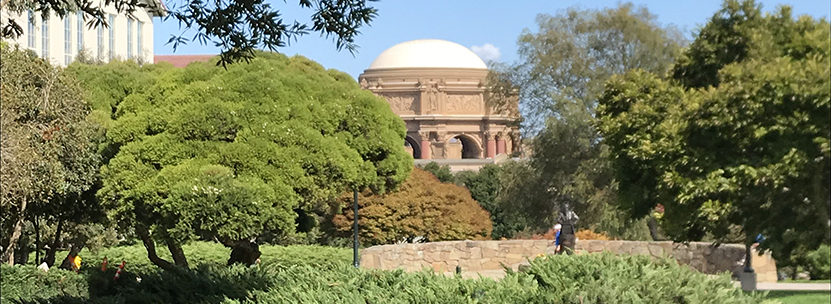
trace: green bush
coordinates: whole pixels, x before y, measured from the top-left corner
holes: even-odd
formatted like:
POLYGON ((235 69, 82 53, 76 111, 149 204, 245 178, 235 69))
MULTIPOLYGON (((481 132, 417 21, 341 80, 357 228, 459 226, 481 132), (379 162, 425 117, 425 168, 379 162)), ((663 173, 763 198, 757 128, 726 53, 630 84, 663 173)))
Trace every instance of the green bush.
POLYGON ((570 256, 560 255, 540 258, 533 260, 527 274, 533 276, 543 290, 549 290, 540 295, 539 302, 548 303, 760 303, 763 295, 757 294, 747 295, 733 285, 729 275, 725 273, 716 278, 711 278, 688 267, 680 265, 674 260, 667 258, 654 260, 650 257, 639 255, 616 255, 610 253, 570 256))
MULTIPOLYGON (((406 273, 400 270, 392 271, 357 269, 345 262, 310 264, 306 263, 294 264, 285 261, 265 262, 258 266, 247 267, 238 265, 231 267, 214 264, 205 264, 190 270, 161 271, 143 275, 140 283, 130 276, 113 283, 110 273, 86 272, 88 282, 77 282, 81 276, 72 273, 58 272, 73 277, 72 292, 50 291, 41 295, 33 296, 37 283, 29 283, 28 277, 47 274, 32 274, 38 271, 32 267, 22 268, 29 272, 10 272, 4 265, 3 298, 28 303, 323 303, 761 303, 763 294, 746 294, 734 287, 727 274, 714 279, 668 259, 655 261, 643 256, 617 256, 610 254, 591 254, 574 256, 554 256, 536 259, 525 272, 509 272, 500 282, 485 278, 473 280, 450 277, 428 271, 406 273), (7 272, 15 278, 7 282, 7 272), (6 290, 13 290, 10 296, 6 297, 6 290), (89 293, 82 292, 88 285, 89 293)), ((54 279, 47 289, 58 288, 54 279)), ((311 248, 300 248, 297 252, 311 248)))
POLYGON ((821 245, 818 249, 807 254, 805 267, 808 271, 811 279, 816 280, 827 279, 831 279, 831 246, 827 245, 821 245))
POLYGON ((88 285, 83 275, 68 271, 57 269, 44 272, 31 265, 20 265, 10 266, 6 264, 0 264, 0 277, 2 277, 0 284, 0 303, 9 303, 21 300, 31 301, 58 298, 85 298, 89 296, 88 291, 88 285))
MULTIPOLYGON (((278 262, 292 264, 304 263, 309 264, 351 262, 352 258, 351 249, 311 245, 299 245, 285 246, 263 245, 259 248, 262 253, 261 260, 265 262, 278 262)), ((82 271, 93 269, 100 271, 102 261, 106 256, 109 262, 108 268, 117 268, 123 259, 126 263, 125 269, 135 274, 150 274, 161 270, 149 261, 147 252, 142 244, 137 245, 112 247, 95 251, 83 250, 78 255, 82 257, 82 271)), ((190 264, 194 266, 202 264, 218 264, 225 265, 230 255, 230 249, 220 244, 212 242, 193 242, 182 247, 190 264)), ((159 247, 156 251, 160 257, 171 261, 170 253, 164 247, 159 247)), ((66 257, 67 252, 58 252, 56 256, 59 261, 66 257)))

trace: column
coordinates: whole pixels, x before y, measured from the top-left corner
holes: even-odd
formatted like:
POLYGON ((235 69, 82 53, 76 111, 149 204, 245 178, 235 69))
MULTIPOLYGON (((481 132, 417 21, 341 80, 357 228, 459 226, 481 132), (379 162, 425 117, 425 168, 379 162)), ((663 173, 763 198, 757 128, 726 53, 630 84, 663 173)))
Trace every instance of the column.
POLYGON ((424 131, 420 131, 419 134, 421 138, 421 147, 420 145, 421 153, 421 159, 431 159, 431 147, 429 139, 429 132, 424 131))
POLYGON ((496 154, 496 142, 494 136, 490 132, 486 132, 487 144, 487 157, 490 158, 494 158, 496 154))
POLYGON ((498 138, 497 143, 497 155, 506 153, 506 145, 503 133, 501 132, 499 132, 497 138, 498 138))

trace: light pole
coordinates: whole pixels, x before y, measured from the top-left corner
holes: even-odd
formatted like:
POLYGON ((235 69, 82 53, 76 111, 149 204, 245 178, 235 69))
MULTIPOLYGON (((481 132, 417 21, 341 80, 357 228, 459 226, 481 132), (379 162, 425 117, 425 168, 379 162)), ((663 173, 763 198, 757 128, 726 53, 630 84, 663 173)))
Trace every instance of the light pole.
POLYGON ((359 267, 358 252, 358 245, 359 247, 358 238, 358 192, 356 189, 352 191, 354 195, 353 214, 354 219, 353 226, 353 237, 354 235, 353 244, 353 267, 359 267))

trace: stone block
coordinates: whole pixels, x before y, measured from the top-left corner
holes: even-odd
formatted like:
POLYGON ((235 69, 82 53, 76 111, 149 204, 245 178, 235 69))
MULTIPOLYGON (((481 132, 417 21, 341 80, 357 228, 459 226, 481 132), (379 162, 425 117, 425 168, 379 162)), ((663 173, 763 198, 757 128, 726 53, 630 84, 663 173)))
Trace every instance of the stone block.
POLYGON ((526 259, 522 256, 523 255, 510 253, 506 256, 506 260, 507 264, 514 264, 523 262, 526 259))
POLYGON ((482 252, 482 248, 476 247, 474 248, 470 248, 470 258, 473 259, 479 259, 483 258, 482 252))
POLYGON ((432 264, 431 262, 432 269, 436 272, 443 272, 447 271, 447 266, 445 263, 441 262, 433 262, 432 264))
POLYGON ((491 270, 502 269, 502 267, 499 261, 490 259, 484 259, 482 262, 482 269, 485 270, 491 270))
POLYGON ((498 250, 498 249, 487 247, 483 247, 481 253, 483 258, 494 258, 497 256, 498 250))

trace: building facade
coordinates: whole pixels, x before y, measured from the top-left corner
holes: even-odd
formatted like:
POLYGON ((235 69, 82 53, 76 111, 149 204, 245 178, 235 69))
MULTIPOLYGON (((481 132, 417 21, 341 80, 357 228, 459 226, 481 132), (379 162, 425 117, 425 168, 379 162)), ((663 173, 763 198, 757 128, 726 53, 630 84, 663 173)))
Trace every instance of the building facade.
POLYGON ((485 63, 474 53, 463 46, 449 41, 428 39, 405 42, 394 46, 381 53, 359 77, 360 86, 386 99, 394 112, 404 120, 407 126, 406 148, 420 164, 434 160, 457 170, 475 169, 485 164, 514 156, 520 145, 520 139, 515 109, 509 113, 496 111, 490 102, 491 96, 486 81, 489 72, 485 63))
POLYGON ((150 63, 154 62, 153 43, 153 18, 162 16, 156 10, 164 12, 164 5, 158 0, 148 0, 148 6, 157 9, 137 8, 132 18, 123 13, 119 13, 112 5, 104 7, 104 0, 97 0, 97 5, 103 7, 109 27, 99 26, 90 28, 84 18, 90 18, 81 12, 74 13, 61 18, 53 12, 48 18, 43 18, 39 12, 27 11, 19 14, 5 10, 1 13, 3 20, 13 19, 23 30, 23 34, 9 42, 18 44, 21 48, 30 49, 43 58, 47 58, 54 64, 65 66, 74 61, 82 49, 88 56, 105 62, 114 59, 128 59, 150 63))

